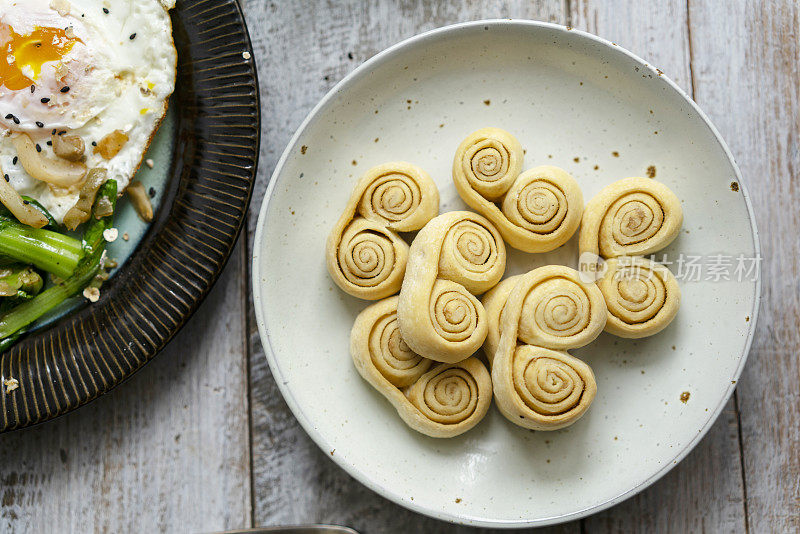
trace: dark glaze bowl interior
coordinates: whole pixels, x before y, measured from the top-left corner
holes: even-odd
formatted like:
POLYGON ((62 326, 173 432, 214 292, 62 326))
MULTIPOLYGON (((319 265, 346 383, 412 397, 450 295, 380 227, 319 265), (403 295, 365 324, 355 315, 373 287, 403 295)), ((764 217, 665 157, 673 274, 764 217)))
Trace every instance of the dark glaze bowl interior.
POLYGON ((117 386, 153 358, 175 335, 201 303, 221 273, 242 228, 253 189, 258 156, 260 124, 258 86, 250 42, 237 0, 178 1, 172 13, 174 39, 178 54, 178 74, 173 106, 177 106, 176 140, 169 179, 160 209, 136 252, 102 288, 100 301, 63 317, 45 330, 30 334, 0 357, 0 385, 11 377, 19 381, 19 388, 9 393, 0 392, 0 431, 12 430, 49 420, 79 407, 117 386))

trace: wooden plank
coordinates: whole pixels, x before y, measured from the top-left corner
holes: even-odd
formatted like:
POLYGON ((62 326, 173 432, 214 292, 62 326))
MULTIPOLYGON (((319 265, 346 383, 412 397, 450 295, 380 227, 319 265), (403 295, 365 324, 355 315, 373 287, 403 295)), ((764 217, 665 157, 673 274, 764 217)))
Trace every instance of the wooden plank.
MULTIPOLYGON (((647 490, 622 504, 585 520, 587 531, 693 532, 711 530, 717 532, 738 532, 744 530, 744 489, 742 483, 737 414, 732 399, 710 432, 689 456, 663 479, 647 490)), ((691 95, 693 90, 687 5, 686 1, 644 2, 633 0, 619 0, 612 2, 597 0, 572 0, 571 5, 571 22, 573 26, 599 35, 632 51, 660 69, 691 95)))
MULTIPOLYGON (((365 60, 388 46, 417 33, 456 22, 484 18, 521 17, 564 23, 565 6, 561 0, 538 1, 454 0, 443 2, 376 0, 365 2, 315 2, 312 6, 300 1, 273 3, 252 0, 244 3, 244 10, 256 53, 262 87, 264 116, 260 173, 253 204, 260 205, 267 182, 283 149, 304 117, 334 84, 365 60)), ((351 525, 369 533, 398 532, 440 533, 466 530, 415 514, 387 501, 355 481, 321 452, 300 427, 284 402, 269 371, 257 332, 255 319, 251 314, 250 326, 252 434, 254 491, 254 525, 271 525, 318 521, 351 525)), ((557 532, 575 532, 580 528, 577 521, 550 531, 557 532)), ((250 222, 251 240, 258 214, 253 209, 250 222)))
POLYGON ((204 531, 250 525, 249 453, 246 352, 244 346, 245 312, 242 299, 246 286, 244 279, 244 246, 238 246, 223 275, 205 303, 171 344, 129 381, 94 402, 55 421, 0 437, 0 532, 164 532, 204 531))
POLYGON ((719 2, 712 0, 690 0, 690 16, 696 98, 727 141, 739 165, 753 202, 761 238, 763 299, 753 349, 738 388, 749 532, 799 532, 800 528, 800 399, 797 383, 800 373, 800 285, 800 238, 800 187, 800 39, 798 35, 800 8, 795 0, 776 0, 764 2, 719 2))

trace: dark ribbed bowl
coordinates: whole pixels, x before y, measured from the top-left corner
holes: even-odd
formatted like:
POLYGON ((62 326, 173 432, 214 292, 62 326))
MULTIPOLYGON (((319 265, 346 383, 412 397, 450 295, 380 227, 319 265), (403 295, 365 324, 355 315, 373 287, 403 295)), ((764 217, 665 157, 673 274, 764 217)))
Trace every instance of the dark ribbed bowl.
POLYGON ((73 312, 45 330, 28 336, 0 357, 0 384, 11 376, 19 381, 19 389, 10 393, 0 392, 0 431, 7 431, 49 420, 81 406, 114 388, 153 358, 189 319, 219 277, 244 223, 257 168, 260 125, 258 83, 253 59, 244 59, 243 52, 253 54, 241 10, 236 0, 179 0, 172 14, 175 42, 178 53, 178 76, 173 104, 177 109, 176 141, 168 188, 157 216, 137 250, 113 278, 103 287, 101 301, 73 312))

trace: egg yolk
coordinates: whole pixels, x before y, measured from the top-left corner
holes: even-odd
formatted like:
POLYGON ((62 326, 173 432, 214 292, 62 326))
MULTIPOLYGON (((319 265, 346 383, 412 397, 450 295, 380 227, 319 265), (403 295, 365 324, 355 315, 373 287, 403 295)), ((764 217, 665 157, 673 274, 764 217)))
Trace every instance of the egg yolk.
POLYGON ((32 72, 33 78, 37 79, 44 64, 49 62, 62 60, 70 51, 76 42, 83 42, 76 37, 67 35, 67 31, 61 28, 35 27, 32 33, 28 35, 20 35, 10 26, 0 22, 0 67, 0 86, 4 86, 11 90, 20 90, 32 86, 35 82, 22 71, 27 68, 32 72))

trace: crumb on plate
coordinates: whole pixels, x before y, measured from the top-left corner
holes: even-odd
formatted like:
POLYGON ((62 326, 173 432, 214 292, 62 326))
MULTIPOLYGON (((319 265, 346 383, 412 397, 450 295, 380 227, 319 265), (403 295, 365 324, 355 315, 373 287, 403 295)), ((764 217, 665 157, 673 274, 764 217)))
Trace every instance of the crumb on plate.
POLYGON ((19 383, 17 379, 13 378, 9 378, 4 381, 4 384, 6 389, 6 393, 9 394, 13 391, 19 388, 19 383))
POLYGON ((98 301, 100 296, 100 292, 98 288, 94 287, 88 287, 83 290, 83 296, 91 302, 94 303, 98 301))
POLYGON ((103 235, 104 239, 108 242, 113 242, 117 239, 119 234, 118 229, 114 228, 109 228, 103 231, 103 235))

